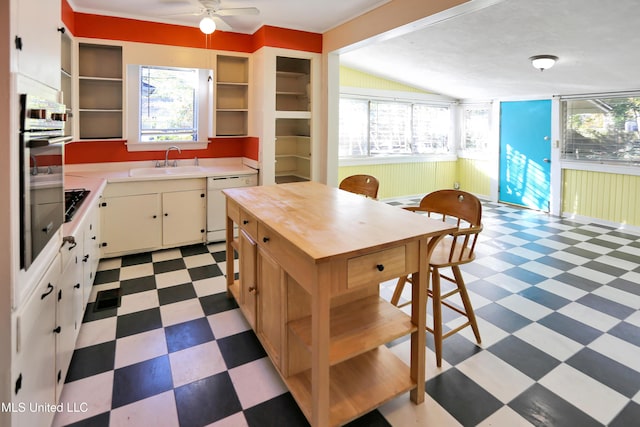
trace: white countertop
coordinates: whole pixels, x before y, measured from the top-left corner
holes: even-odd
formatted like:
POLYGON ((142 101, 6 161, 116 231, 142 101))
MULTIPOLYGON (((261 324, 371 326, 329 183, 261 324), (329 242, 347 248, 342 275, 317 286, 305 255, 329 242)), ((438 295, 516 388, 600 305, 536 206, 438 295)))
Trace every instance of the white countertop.
POLYGON ((81 188, 91 191, 71 221, 63 224, 63 236, 75 236, 83 221, 88 208, 98 201, 108 183, 197 178, 201 178, 240 175, 252 175, 258 173, 255 162, 248 159, 238 158, 222 158, 220 159, 199 159, 199 166, 194 168, 194 160, 178 160, 178 166, 192 166, 177 174, 163 174, 163 168, 157 168, 157 175, 150 169, 155 168, 155 161, 120 162, 87 164, 65 165, 64 186, 66 190, 81 188), (130 170, 144 168, 148 174, 131 176, 130 170))

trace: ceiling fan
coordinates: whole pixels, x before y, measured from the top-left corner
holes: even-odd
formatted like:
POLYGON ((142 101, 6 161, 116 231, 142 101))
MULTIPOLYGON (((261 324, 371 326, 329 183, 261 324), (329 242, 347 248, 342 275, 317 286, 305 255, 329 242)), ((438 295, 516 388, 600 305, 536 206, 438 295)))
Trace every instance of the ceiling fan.
POLYGON ((196 16, 203 16, 199 26, 202 32, 206 34, 211 34, 217 29, 228 31, 232 30, 232 27, 222 18, 226 16, 251 15, 258 15, 260 10, 254 7, 230 8, 225 8, 221 7, 220 0, 198 0, 201 6, 197 12, 188 13, 173 15, 171 16, 183 16, 187 15, 196 16))

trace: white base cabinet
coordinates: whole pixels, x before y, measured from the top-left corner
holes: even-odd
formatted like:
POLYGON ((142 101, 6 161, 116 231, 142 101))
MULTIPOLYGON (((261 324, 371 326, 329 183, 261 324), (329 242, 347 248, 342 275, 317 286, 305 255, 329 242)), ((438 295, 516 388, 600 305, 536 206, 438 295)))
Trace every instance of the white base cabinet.
POLYGON ((204 243, 206 236, 206 180, 202 178, 108 184, 101 205, 103 239, 101 245, 103 257, 117 256, 144 251, 180 246, 188 244, 204 243))
POLYGON ((46 410, 38 410, 32 405, 56 405, 56 305, 58 285, 61 272, 61 255, 57 255, 32 294, 15 314, 15 360, 12 366, 12 426, 17 427, 47 426, 51 424, 54 413, 46 410))
POLYGON ((76 340, 81 326, 87 302, 89 298, 97 269, 100 255, 99 246, 99 213, 98 204, 90 207, 84 216, 73 241, 65 241, 60 251, 62 262, 62 273, 57 291, 56 326, 56 402, 59 401, 62 389, 75 347, 76 340))

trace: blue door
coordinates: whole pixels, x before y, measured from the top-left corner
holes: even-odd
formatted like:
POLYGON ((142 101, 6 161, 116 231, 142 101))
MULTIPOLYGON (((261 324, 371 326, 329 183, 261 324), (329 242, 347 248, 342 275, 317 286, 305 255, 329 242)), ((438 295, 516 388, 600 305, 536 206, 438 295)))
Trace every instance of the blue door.
POLYGON ((534 101, 501 102, 500 132, 500 162, 499 201, 548 212, 550 208, 550 169, 551 147, 551 100, 538 100, 534 101))

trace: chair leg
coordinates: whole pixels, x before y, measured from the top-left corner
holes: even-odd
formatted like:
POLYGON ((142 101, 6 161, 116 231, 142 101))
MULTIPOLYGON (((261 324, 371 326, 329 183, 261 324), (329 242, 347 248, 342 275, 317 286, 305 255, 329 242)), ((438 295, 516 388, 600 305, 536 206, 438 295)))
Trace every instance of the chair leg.
POLYGON ((433 332, 435 347, 437 367, 441 367, 442 359, 442 348, 443 338, 441 297, 440 274, 438 269, 434 267, 432 270, 432 296, 433 318, 433 332))
POLYGON ((452 266, 452 270, 456 281, 465 310, 473 331, 476 339, 478 343, 481 343, 481 339, 475 315, 473 309, 459 266, 452 266))
POLYGON ((404 276, 400 277, 397 282, 393 295, 390 302, 395 306, 398 306, 399 300, 401 296, 401 294, 407 281, 408 276, 404 276))

